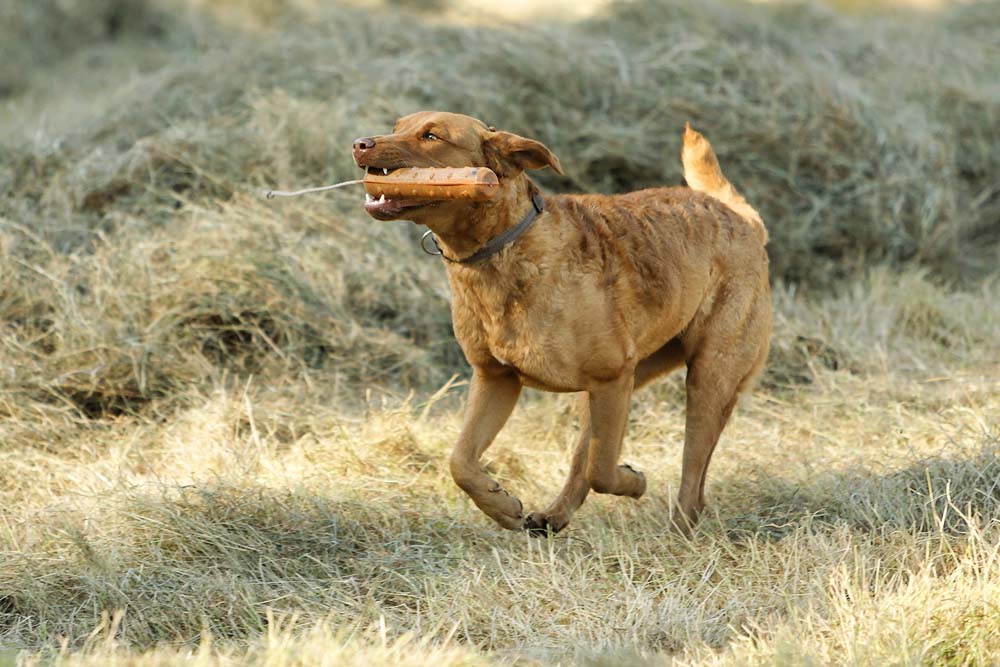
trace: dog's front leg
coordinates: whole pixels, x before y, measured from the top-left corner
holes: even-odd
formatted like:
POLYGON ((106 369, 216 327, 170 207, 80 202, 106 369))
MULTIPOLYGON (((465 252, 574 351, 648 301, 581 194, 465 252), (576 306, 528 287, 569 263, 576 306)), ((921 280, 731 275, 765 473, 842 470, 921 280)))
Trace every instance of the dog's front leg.
POLYGON ((479 508, 505 528, 514 530, 522 528, 524 520, 522 502, 517 498, 510 495, 494 480, 482 471, 479 460, 508 419, 519 396, 521 388, 520 380, 512 373, 497 374, 477 368, 473 375, 464 422, 458 441, 450 459, 450 467, 455 482, 469 495, 479 508))
POLYGON ((524 526, 532 535, 541 536, 549 532, 557 533, 568 524, 573 513, 582 505, 590 490, 590 484, 587 478, 587 469, 591 431, 589 400, 589 394, 583 392, 580 396, 579 415, 581 432, 571 460, 569 475, 560 494, 550 506, 543 511, 529 513, 524 526))
POLYGON ((591 488, 596 492, 639 498, 646 490, 645 476, 628 465, 618 465, 634 381, 633 373, 628 373, 615 380, 603 383, 590 391, 591 439, 589 445, 586 476, 591 488))

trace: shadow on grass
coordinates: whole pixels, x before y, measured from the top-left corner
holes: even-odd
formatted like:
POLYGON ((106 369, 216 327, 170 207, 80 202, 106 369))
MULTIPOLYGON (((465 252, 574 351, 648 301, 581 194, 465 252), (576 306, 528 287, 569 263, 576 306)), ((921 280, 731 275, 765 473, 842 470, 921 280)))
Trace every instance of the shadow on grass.
POLYGON ((826 473, 807 486, 778 478, 717 480, 715 484, 724 485, 740 497, 755 497, 754 508, 745 514, 719 516, 719 526, 734 540, 779 540, 805 526, 818 533, 840 525, 862 533, 882 535, 899 531, 916 535, 942 533, 949 536, 967 535, 974 527, 981 527, 1000 521, 1000 441, 989 436, 977 450, 957 449, 948 455, 922 459, 905 468, 882 475, 872 475, 863 470, 851 469, 826 473))
POLYGON ((309 492, 220 485, 169 489, 157 494, 127 494, 103 517, 66 517, 35 526, 33 544, 16 552, 0 575, 0 635, 22 636, 44 641, 66 636, 72 645, 84 639, 99 622, 101 611, 124 610, 121 638, 140 647, 171 639, 196 640, 206 628, 217 638, 237 639, 267 631, 269 613, 294 613, 307 622, 333 615, 346 619, 416 613, 430 579, 451 574, 450 562, 457 558, 454 534, 476 533, 448 518, 438 521, 424 512, 409 510, 380 501, 340 500, 309 492))

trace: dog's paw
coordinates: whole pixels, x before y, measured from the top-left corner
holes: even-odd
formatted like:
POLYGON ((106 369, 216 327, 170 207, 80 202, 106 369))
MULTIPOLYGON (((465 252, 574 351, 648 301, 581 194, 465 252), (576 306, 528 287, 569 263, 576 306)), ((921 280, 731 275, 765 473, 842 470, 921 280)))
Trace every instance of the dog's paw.
POLYGON ((473 498, 477 505, 487 514, 503 527, 510 530, 518 530, 522 528, 524 521, 523 504, 520 499, 503 489, 497 482, 484 496, 473 498))
POLYGON ((549 517, 540 512, 532 512, 526 518, 523 525, 523 529, 527 531, 530 536, 535 537, 544 537, 550 534, 555 534, 562 530, 568 523, 566 520, 553 517, 549 517))
POLYGON ((618 466, 634 476, 634 490, 626 494, 630 497, 637 499, 644 495, 647 488, 647 483, 645 474, 642 472, 637 470, 627 463, 624 463, 618 466))
POLYGON ((670 522, 671 531, 678 536, 685 538, 691 538, 700 516, 703 510, 703 506, 683 508, 675 504, 671 511, 670 522))

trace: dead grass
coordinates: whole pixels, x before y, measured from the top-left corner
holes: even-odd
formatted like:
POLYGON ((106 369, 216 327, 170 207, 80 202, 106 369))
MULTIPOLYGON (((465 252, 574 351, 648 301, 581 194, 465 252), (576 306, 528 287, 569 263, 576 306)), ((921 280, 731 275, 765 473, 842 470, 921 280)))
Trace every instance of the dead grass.
MULTIPOLYGON (((312 394, 306 383, 258 384, 199 393, 168 421, 124 416, 76 430, 61 443, 37 441, 31 420, 8 421, 0 463, 4 529, 0 536, 3 642, 16 647, 69 646, 61 664, 99 664, 115 655, 122 664, 172 664, 193 655, 204 664, 392 664, 402 652, 415 663, 633 664, 640 658, 650 664, 846 663, 851 664, 987 664, 994 653, 1000 508, 1000 385, 996 349, 981 342, 996 327, 996 284, 978 293, 934 293, 923 277, 876 272, 844 296, 806 299, 779 289, 778 351, 805 335, 837 346, 845 364, 836 371, 814 362, 795 369, 796 384, 781 384, 798 357, 779 354, 766 384, 745 401, 727 433, 709 482, 713 514, 689 543, 666 531, 671 488, 677 479, 683 420, 678 377, 637 397, 626 454, 655 480, 650 495, 638 503, 592 498, 567 533, 547 542, 496 530, 451 483, 443 462, 459 426, 458 386, 443 392, 436 403, 374 395, 362 414, 312 394), (965 365, 925 330, 896 326, 908 317, 896 304, 936 310, 954 324, 965 365)), ((523 405, 490 454, 489 467, 536 507, 557 490, 565 471, 574 424, 570 398, 535 395, 523 405)))
MULTIPOLYGON (((164 2, 20 3, 0 10, 0 42, 17 47, 0 68, 0 534, 0 664, 128 665, 843 664, 991 664, 999 653, 1000 361, 997 259, 997 87, 989 69, 995 3, 965 5, 921 18, 846 18, 818 8, 645 2, 618 5, 585 21, 487 29, 410 15, 405 31, 385 31, 384 15, 308 3, 164 2), (344 147, 357 133, 384 128, 396 114, 426 105, 465 111, 543 139, 560 152, 570 178, 545 182, 552 189, 617 190, 680 180, 676 129, 689 119, 709 132, 732 179, 764 210, 774 242, 776 328, 769 369, 727 430, 708 483, 712 512, 690 543, 665 529, 683 431, 683 377, 674 377, 635 398, 626 451, 654 482, 641 503, 593 497, 566 533, 547 541, 497 531, 451 483, 444 462, 458 429, 465 364, 452 338, 444 272, 417 249, 418 229, 368 222, 349 195, 264 203, 256 187, 318 184, 353 175, 344 147)), ((531 393, 490 453, 489 468, 536 508, 562 483, 575 426, 571 399, 531 393)))

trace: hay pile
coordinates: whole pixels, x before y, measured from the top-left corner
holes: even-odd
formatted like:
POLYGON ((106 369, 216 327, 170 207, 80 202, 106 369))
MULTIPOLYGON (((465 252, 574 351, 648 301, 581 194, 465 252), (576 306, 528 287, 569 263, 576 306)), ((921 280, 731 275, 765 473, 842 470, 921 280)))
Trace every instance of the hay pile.
POLYGON ((539 175, 550 190, 620 191, 680 181, 679 130, 688 119, 710 136, 730 177, 766 217, 775 277, 822 286, 876 262, 922 263, 944 276, 974 275, 997 258, 1000 156, 996 141, 998 85, 988 68, 996 48, 984 36, 997 27, 996 3, 967 5, 926 19, 846 18, 816 7, 742 7, 726 3, 644 2, 620 4, 586 22, 499 27, 440 25, 420 13, 386 24, 403 11, 394 6, 381 13, 301 4, 100 1, 70 2, 9 2, 0 17, 0 40, 13 56, 0 72, 0 93, 10 122, 0 133, 0 361, 4 417, 33 409, 81 418, 136 411, 153 402, 183 401, 184 390, 218 382, 221 371, 279 378, 313 369, 332 382, 430 387, 462 366, 451 335, 441 268, 418 252, 415 229, 405 223, 373 224, 349 194, 264 204, 252 194, 261 186, 294 187, 347 178, 356 173, 346 150, 353 136, 386 129, 397 114, 430 107, 462 111, 543 140, 560 155, 568 176, 539 175))

